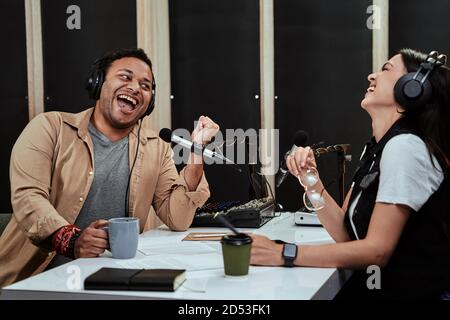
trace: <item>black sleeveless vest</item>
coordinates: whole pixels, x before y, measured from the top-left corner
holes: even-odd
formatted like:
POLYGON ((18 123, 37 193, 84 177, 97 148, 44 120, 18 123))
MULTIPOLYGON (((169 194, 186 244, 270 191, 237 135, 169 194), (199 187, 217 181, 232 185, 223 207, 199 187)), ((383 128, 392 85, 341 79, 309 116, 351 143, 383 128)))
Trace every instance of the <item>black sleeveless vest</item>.
MULTIPOLYGON (((404 229, 398 244, 387 266, 381 269, 381 290, 374 289, 368 290, 365 282, 369 276, 365 271, 355 272, 354 278, 359 278, 359 297, 367 296, 372 297, 401 299, 406 298, 436 298, 443 292, 450 289, 450 250, 448 228, 450 213, 450 193, 449 178, 445 177, 437 191, 431 195, 427 201, 418 212, 412 212, 404 229)), ((361 191, 361 195, 354 209, 352 219, 355 229, 351 225, 348 209, 345 215, 344 222, 347 231, 352 240, 357 239, 355 230, 357 234, 359 239, 365 238, 374 207, 378 189, 380 173, 380 161, 384 147, 389 140, 397 135, 406 133, 417 134, 413 127, 402 117, 386 133, 377 144, 373 138, 369 141, 353 180, 354 184, 348 208, 361 191)), ((398 159, 398 165, 402 166, 402 159, 398 159)), ((418 175, 418 179, 426 178, 418 175)))

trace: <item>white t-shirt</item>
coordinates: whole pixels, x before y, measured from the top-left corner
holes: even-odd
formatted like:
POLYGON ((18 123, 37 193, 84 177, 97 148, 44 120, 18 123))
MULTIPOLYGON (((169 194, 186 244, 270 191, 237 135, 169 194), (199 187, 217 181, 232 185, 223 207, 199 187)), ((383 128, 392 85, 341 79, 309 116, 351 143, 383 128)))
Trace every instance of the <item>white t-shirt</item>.
POLYGON ((444 178, 442 170, 439 164, 434 156, 432 156, 434 166, 432 162, 425 143, 418 136, 411 134, 400 134, 389 140, 383 150, 380 162, 380 179, 376 201, 385 203, 400 204, 406 205, 417 212, 427 201, 432 194, 438 189, 444 178))
MULTIPOLYGON (((439 164, 434 156, 432 156, 434 164, 431 161, 428 150, 425 143, 417 136, 412 134, 401 134, 394 137, 387 142, 383 150, 380 162, 380 176, 376 202, 405 205, 417 212, 427 201, 432 194, 438 189, 444 178, 443 173, 439 164)), ((349 207, 349 214, 351 225, 356 236, 357 234, 353 221, 353 212, 361 195, 361 190, 349 207)))

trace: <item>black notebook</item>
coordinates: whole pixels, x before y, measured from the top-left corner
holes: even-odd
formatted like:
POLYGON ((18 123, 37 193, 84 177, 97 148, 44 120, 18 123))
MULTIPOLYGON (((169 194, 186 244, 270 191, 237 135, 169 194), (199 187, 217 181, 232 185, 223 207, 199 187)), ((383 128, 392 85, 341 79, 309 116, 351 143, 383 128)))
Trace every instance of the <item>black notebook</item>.
POLYGON ((186 279, 186 274, 184 269, 131 269, 109 268, 102 268, 85 279, 84 286, 85 290, 122 290, 145 291, 175 291, 186 279))

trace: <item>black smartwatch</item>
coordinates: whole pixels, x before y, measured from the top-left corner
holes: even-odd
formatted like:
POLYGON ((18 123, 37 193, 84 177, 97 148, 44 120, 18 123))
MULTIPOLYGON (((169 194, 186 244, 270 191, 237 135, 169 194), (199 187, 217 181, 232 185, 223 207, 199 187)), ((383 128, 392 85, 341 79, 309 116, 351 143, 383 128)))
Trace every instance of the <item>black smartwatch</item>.
POLYGON ((275 242, 279 244, 283 244, 283 248, 282 255, 284 259, 284 266, 287 267, 293 267, 294 265, 294 260, 296 259, 298 250, 297 245, 293 243, 287 243, 281 240, 275 240, 275 242))

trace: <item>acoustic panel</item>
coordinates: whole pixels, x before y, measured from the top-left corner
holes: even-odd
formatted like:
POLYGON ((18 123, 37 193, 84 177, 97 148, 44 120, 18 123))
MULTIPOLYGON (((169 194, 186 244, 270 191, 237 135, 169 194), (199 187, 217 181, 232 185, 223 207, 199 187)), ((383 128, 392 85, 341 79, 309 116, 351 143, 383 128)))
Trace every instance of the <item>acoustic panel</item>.
POLYGON ((4 44, 3 50, 0 50, 0 59, 2 62, 2 71, 0 75, 0 98, 2 105, 2 116, 0 119, 0 134, 2 138, 0 157, 0 213, 7 213, 12 212, 10 198, 9 164, 11 152, 13 145, 28 121, 27 72, 26 44, 25 13, 24 1, 10 0, 5 0, 0 2, 0 10, 2 18, 2 26, 0 29, 0 36, 4 44))
POLYGON ((87 76, 93 61, 108 51, 120 48, 136 47, 137 43, 136 18, 136 2, 123 0, 47 0, 41 2, 42 19, 44 74, 45 100, 45 111, 80 112, 94 105, 94 101, 89 99, 86 90, 84 89, 87 76))
MULTIPOLYGON (((172 103, 172 128, 184 128, 192 132, 194 121, 202 115, 209 116, 219 124, 224 135, 227 129, 259 129, 260 109, 259 99, 254 98, 259 92, 259 0, 218 0, 214 1, 202 0, 170 0, 171 85, 173 98, 172 103)), ((246 200, 249 196, 249 184, 247 167, 243 166, 244 172, 240 173, 228 166, 220 165, 206 165, 205 170, 211 189, 211 200, 246 200)))
MULTIPOLYGON (((365 142, 371 135, 369 116, 359 107, 368 86, 367 75, 371 72, 372 46, 372 30, 367 27, 367 9, 373 2, 357 0, 328 2, 309 0, 298 1, 290 0, 276 0, 274 4, 275 34, 275 93, 278 97, 275 108, 275 125, 280 131, 280 147, 281 157, 291 148, 296 130, 306 130, 310 135, 309 145, 324 141, 324 146, 339 144, 352 144, 353 161, 347 165, 346 186, 347 190, 365 142)), ((277 191, 277 199, 287 210, 295 211, 303 205, 302 197, 303 191, 296 178, 289 176, 277 191)), ((321 156, 318 160, 318 167, 322 180, 333 197, 338 200, 338 169, 336 153, 321 156)))

